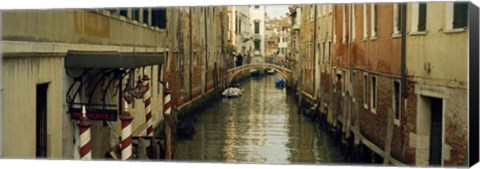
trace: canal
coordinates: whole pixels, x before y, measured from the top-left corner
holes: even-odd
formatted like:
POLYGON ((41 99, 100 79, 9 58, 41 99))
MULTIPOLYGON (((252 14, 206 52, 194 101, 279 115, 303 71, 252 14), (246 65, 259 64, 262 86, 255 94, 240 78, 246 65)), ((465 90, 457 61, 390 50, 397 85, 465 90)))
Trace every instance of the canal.
POLYGON ((210 104, 203 112, 197 113, 194 124, 195 132, 191 140, 177 140, 177 151, 175 157, 177 161, 216 162, 253 163, 278 164, 308 164, 331 163, 340 163, 346 161, 341 152, 340 147, 336 145, 326 132, 321 129, 305 116, 299 113, 293 94, 287 94, 286 89, 279 89, 274 86, 274 79, 282 76, 277 74, 254 79, 247 79, 241 84, 241 88, 245 90, 243 95, 239 98, 222 99, 210 104))

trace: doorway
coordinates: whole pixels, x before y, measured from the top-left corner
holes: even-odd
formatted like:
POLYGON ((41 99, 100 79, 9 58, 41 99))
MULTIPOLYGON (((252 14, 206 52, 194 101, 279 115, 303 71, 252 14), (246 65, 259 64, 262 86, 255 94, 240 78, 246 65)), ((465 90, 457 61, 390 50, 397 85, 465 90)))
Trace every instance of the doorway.
POLYGON ((47 157, 47 94, 48 84, 40 84, 36 86, 36 157, 44 158, 47 157))
POLYGON ((442 126, 443 120, 442 122, 443 116, 442 117, 443 111, 443 100, 438 98, 430 98, 431 120, 430 141, 430 146, 429 163, 432 165, 441 165, 442 163, 442 126))

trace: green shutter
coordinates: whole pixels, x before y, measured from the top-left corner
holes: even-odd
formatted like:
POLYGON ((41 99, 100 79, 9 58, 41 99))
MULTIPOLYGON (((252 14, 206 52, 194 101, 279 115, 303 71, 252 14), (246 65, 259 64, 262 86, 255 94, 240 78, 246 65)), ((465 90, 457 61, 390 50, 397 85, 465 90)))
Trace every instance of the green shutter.
POLYGON ((133 9, 132 19, 135 20, 139 21, 140 19, 140 9, 133 9))
POLYGON ((398 27, 397 25, 397 29, 400 33, 401 29, 402 13, 401 14, 402 6, 400 3, 396 6, 398 6, 397 9, 397 17, 398 15, 397 23, 398 27))
POLYGON ((454 5, 454 13, 453 28, 462 28, 467 26, 468 20, 468 3, 466 2, 455 2, 454 5))
POLYGON ((426 29, 426 3, 420 3, 419 6, 419 18, 418 27, 418 31, 425 31, 426 29))

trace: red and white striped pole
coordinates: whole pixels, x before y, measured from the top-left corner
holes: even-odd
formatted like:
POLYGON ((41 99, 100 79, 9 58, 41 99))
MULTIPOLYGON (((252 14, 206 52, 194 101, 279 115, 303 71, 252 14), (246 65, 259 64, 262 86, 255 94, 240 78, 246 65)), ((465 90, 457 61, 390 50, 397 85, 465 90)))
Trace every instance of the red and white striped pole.
POLYGON ((125 102, 125 110, 121 115, 120 117, 121 121, 121 156, 122 160, 124 160, 133 159, 132 152, 132 139, 131 135, 132 129, 131 123, 133 119, 133 118, 128 111, 128 104, 129 103, 125 102))
POLYGON ((146 116, 147 128, 146 135, 149 136, 153 136, 153 124, 152 120, 151 101, 151 91, 149 82, 150 78, 145 73, 142 80, 143 80, 146 91, 143 97, 144 101, 144 104, 146 112, 146 116))
POLYGON ((164 119, 167 125, 165 127, 165 154, 166 152, 165 157, 167 159, 172 159, 172 134, 172 128, 174 124, 174 122, 173 118, 171 114, 172 105, 171 96, 171 92, 169 88, 168 87, 168 83, 166 83, 164 93, 164 119))
POLYGON ((90 126, 91 128, 91 123, 87 117, 86 116, 86 110, 84 105, 82 108, 82 115, 80 118, 78 123, 76 124, 78 125, 80 134, 79 133, 80 141, 80 159, 85 160, 91 160, 91 133, 90 126))

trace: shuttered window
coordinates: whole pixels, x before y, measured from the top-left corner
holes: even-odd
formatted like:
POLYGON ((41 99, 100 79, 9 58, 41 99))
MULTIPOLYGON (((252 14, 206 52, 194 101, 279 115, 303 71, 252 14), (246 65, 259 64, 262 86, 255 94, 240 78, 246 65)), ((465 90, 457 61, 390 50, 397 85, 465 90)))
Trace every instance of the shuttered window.
POLYGON ((253 42, 255 43, 254 44, 255 50, 260 50, 260 42, 261 41, 257 40, 253 42))
POLYGON ((132 12, 132 19, 138 21, 140 21, 140 9, 133 9, 132 12))
POLYGON ((143 23, 147 24, 147 26, 149 22, 147 21, 149 21, 148 8, 144 8, 143 11, 143 23))
POLYGON ((419 16, 418 31, 425 31, 426 29, 426 3, 419 3, 419 16))
POLYGON ((454 5, 454 13, 453 28, 462 28, 467 26, 468 20, 468 3, 466 2, 455 2, 454 5))
POLYGON ((166 27, 166 21, 167 23, 166 16, 166 9, 164 8, 158 8, 156 9, 152 9, 152 26, 156 26, 160 28, 161 29, 165 29, 166 27))
POLYGON ((402 11, 401 9, 402 5, 400 5, 400 3, 395 6, 397 6, 396 10, 397 9, 396 13, 397 13, 396 23, 397 27, 396 25, 396 30, 399 32, 401 32, 401 27, 402 15, 401 11, 402 11))

